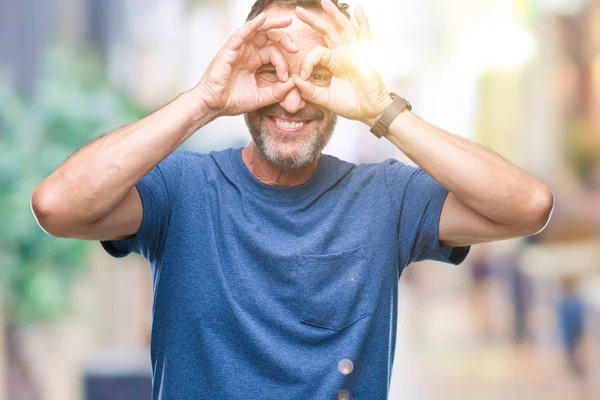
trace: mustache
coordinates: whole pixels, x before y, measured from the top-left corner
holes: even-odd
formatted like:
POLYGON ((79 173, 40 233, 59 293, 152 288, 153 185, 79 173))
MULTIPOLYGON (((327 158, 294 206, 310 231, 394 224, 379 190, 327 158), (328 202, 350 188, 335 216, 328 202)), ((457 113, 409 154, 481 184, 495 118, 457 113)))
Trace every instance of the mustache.
POLYGON ((324 112, 320 110, 316 105, 307 104, 304 108, 293 114, 289 113, 278 104, 274 104, 263 108, 257 111, 258 114, 262 116, 279 117, 284 117, 293 118, 301 120, 319 120, 324 118, 324 112))

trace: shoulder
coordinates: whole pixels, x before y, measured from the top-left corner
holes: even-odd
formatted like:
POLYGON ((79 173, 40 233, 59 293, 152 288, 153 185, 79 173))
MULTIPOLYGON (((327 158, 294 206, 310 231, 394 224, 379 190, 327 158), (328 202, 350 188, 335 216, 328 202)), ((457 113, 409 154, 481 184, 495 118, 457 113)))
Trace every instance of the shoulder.
POLYGON ((387 184, 395 186, 408 184, 410 181, 423 172, 420 168, 410 165, 396 159, 390 158, 379 164, 379 168, 381 169, 387 184))
POLYGON ((196 168, 214 166, 222 163, 229 162, 232 153, 239 149, 228 148, 228 149, 216 151, 212 151, 208 153, 203 153, 191 151, 177 151, 172 153, 167 159, 172 159, 174 163, 178 163, 192 169, 196 168))
POLYGON ((220 177, 223 171, 229 171, 231 168, 231 162, 233 154, 240 149, 229 148, 224 150, 214 151, 207 153, 202 153, 190 151, 185 151, 173 153, 173 156, 179 159, 179 162, 182 168, 182 179, 185 184, 191 184, 196 185, 200 182, 212 181, 220 177))
POLYGON ((370 187, 377 190, 385 189, 387 185, 387 176, 390 169, 401 168, 404 164, 397 160, 391 159, 376 163, 364 163, 356 164, 342 160, 336 157, 328 155, 324 155, 325 159, 330 170, 337 171, 343 171, 344 173, 342 177, 343 181, 350 187, 356 186, 361 188, 370 187))
POLYGON ((378 163, 366 163, 356 164, 345 161, 333 156, 324 154, 323 157, 328 157, 328 164, 332 166, 332 168, 339 169, 349 169, 352 176, 362 176, 366 177, 376 175, 386 175, 411 174, 419 170, 417 168, 407 165, 398 160, 390 158, 378 163))

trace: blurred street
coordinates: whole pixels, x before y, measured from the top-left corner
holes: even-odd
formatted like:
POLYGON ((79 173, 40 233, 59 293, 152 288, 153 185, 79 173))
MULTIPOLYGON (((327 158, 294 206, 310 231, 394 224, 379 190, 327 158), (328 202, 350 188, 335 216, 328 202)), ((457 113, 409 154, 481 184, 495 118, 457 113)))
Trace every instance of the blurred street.
MULTIPOLYGON (((557 400, 593 399, 586 392, 582 381, 570 375, 565 367, 563 355, 557 345, 539 351, 531 342, 515 345, 512 340, 511 311, 502 306, 507 301, 499 284, 493 281, 485 301, 489 301, 488 321, 484 321, 476 309, 481 304, 474 304, 467 288, 453 292, 447 288, 448 280, 456 282, 456 272, 442 271, 447 267, 442 265, 422 265, 430 272, 426 288, 401 284, 399 311, 399 332, 390 399, 435 400, 448 399, 452 400, 507 399, 524 400, 538 398, 557 400), (483 327, 487 324, 491 325, 487 333, 483 327), (436 287, 437 293, 430 287, 433 283, 436 287)), ((552 332, 556 327, 549 323, 545 328, 552 332)))

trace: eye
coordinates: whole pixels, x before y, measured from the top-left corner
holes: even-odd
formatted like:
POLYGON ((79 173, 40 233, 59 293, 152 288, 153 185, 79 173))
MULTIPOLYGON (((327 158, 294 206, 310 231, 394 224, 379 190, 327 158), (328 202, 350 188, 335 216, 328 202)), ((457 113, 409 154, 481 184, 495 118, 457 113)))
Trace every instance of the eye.
POLYGON ((262 70, 258 70, 255 74, 255 77, 270 82, 276 82, 279 80, 277 76, 276 71, 275 69, 260 69, 262 70))
POLYGON ((311 82, 316 85, 323 86, 328 86, 330 83, 332 78, 331 74, 320 72, 316 72, 311 75, 311 82))

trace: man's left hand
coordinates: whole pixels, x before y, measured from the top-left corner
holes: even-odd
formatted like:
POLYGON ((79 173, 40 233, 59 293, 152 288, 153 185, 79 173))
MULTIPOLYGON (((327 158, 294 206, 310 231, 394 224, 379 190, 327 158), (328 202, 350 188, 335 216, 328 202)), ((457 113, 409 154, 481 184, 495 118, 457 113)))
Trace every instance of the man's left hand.
POLYGON ((354 14, 357 23, 356 27, 330 0, 321 0, 324 13, 316 14, 300 7, 295 8, 297 17, 323 35, 327 46, 316 46, 305 57, 301 65, 300 77, 295 76, 294 80, 303 97, 308 101, 325 108, 347 119, 358 120, 372 126, 383 113, 386 107, 391 103, 391 99, 378 73, 372 64, 367 51, 371 41, 371 34, 368 21, 361 7, 356 7, 354 14))

